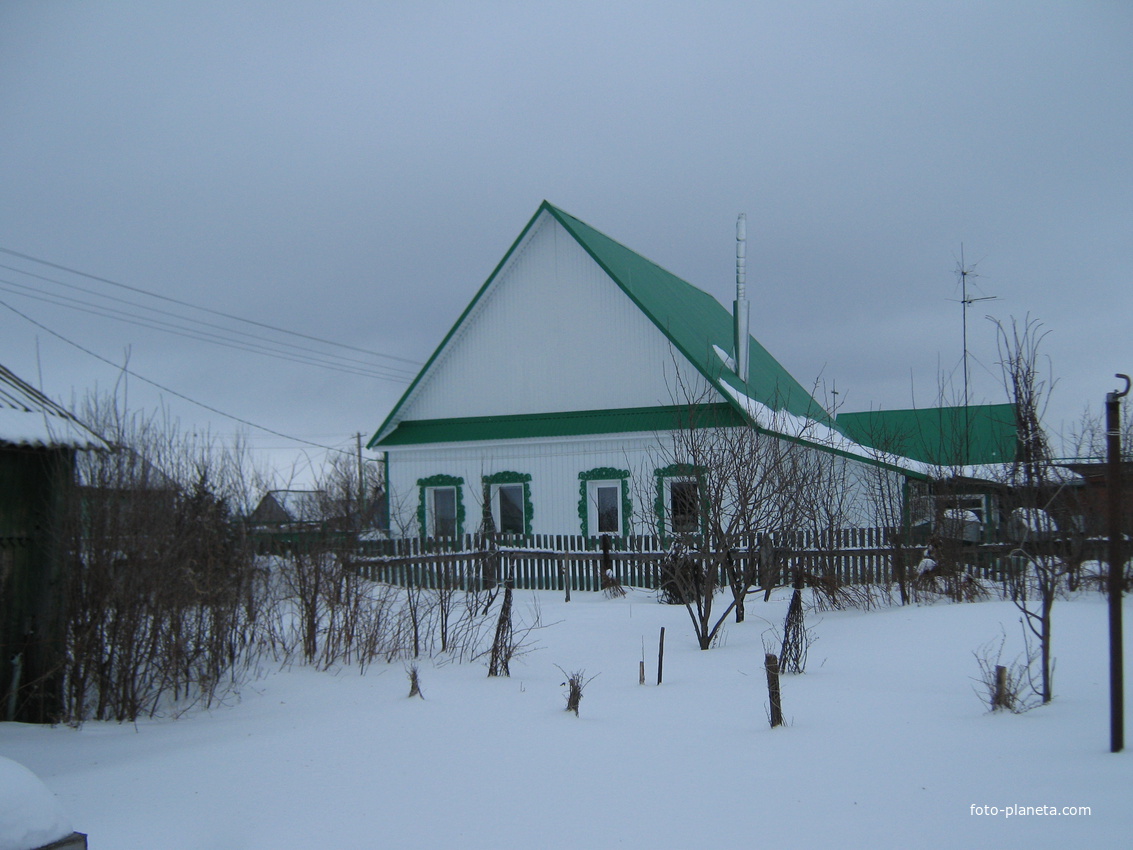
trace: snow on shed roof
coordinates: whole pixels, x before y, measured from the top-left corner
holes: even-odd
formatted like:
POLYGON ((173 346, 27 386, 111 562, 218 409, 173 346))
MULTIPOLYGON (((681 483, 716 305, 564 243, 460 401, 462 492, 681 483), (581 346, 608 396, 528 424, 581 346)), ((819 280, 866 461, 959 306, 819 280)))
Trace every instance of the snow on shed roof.
POLYGON ((0 365, 0 446, 47 448, 107 449, 108 445, 65 409, 0 365))

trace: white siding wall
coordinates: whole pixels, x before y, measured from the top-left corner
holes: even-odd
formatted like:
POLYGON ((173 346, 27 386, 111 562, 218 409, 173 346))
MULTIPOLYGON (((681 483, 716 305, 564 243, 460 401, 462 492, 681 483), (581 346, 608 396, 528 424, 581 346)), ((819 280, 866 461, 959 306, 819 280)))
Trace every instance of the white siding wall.
POLYGON ((428 373, 399 413, 401 419, 426 419, 651 406, 671 403, 672 357, 667 339, 554 219, 545 211, 428 373))
MULTIPOLYGON (((417 535, 416 514, 419 496, 418 480, 440 474, 464 478, 465 533, 478 531, 482 512, 482 476, 507 471, 531 474, 532 533, 573 535, 581 533, 578 509, 580 480, 579 473, 603 466, 631 471, 630 491, 634 515, 633 533, 654 533, 657 524, 654 509, 655 479, 652 471, 671 462, 670 438, 665 434, 645 433, 581 439, 495 441, 454 445, 449 447, 401 448, 389 451, 392 533, 417 535)), ((838 457, 833 462, 845 466, 846 497, 843 505, 849 525, 868 526, 876 524, 868 493, 875 485, 878 468, 838 457)))

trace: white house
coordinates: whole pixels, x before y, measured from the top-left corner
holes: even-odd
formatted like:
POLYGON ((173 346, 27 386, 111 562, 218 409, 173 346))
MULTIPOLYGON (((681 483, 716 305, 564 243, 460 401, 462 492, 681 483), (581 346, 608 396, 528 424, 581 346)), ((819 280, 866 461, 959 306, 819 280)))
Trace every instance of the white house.
MULTIPOLYGON (((698 495, 696 477, 663 448, 688 421, 690 392, 716 427, 756 426, 855 470, 907 474, 851 440, 813 398, 746 330, 746 308, 741 287, 734 315, 713 298, 574 217, 544 201, 372 438, 368 448, 385 452, 393 534, 449 536, 478 531, 489 515, 495 531, 533 534, 591 535, 681 531, 695 520, 698 495)), ((743 281, 743 241, 738 242, 738 281, 743 281)), ((851 507, 865 496, 851 493, 846 501, 851 507)))

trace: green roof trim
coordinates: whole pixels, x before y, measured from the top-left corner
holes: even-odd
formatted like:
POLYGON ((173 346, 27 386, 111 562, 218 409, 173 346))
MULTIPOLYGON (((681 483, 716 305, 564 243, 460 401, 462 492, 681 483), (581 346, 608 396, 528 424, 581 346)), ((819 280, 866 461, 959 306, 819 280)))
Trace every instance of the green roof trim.
POLYGON ((1013 462, 1016 458, 1018 445, 1015 405, 1011 404, 995 404, 918 409, 840 413, 836 421, 850 438, 863 445, 933 465, 944 467, 1013 462))
MULTIPOLYGON (((690 408, 683 406, 656 407, 577 411, 409 421, 401 421, 393 431, 371 447, 378 448, 439 443, 596 435, 601 434, 666 431, 683 429, 690 424, 690 408)), ((742 416, 727 403, 700 405, 695 411, 698 421, 717 426, 731 426, 747 424, 742 416)))
MULTIPOLYGON (((719 386, 723 383, 771 408, 810 418, 836 429, 838 425, 812 397, 753 337, 749 339, 749 377, 746 384, 727 368, 714 349, 714 345, 731 355, 733 347, 733 316, 715 298, 544 200, 368 443, 368 449, 390 444, 391 430, 411 423, 398 423, 398 414, 448 343, 544 212, 556 220, 644 313, 678 350, 710 383, 719 386)), ((722 398, 742 417, 742 406, 721 387, 722 398)))

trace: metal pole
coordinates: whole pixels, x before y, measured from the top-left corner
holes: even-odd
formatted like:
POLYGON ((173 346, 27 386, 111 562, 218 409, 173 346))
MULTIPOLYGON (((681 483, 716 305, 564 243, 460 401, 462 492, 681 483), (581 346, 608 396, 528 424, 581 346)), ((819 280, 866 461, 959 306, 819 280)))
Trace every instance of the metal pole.
POLYGON ((363 518, 365 515, 365 496, 366 492, 365 475, 362 452, 362 437, 361 433, 356 433, 356 452, 358 479, 358 495, 359 529, 363 524, 363 518))
POLYGON ((1106 405, 1107 471, 1109 550, 1108 597, 1110 657, 1110 687, 1111 753, 1122 752, 1124 745, 1122 598, 1124 581, 1122 510, 1120 399, 1127 395, 1130 389, 1130 379, 1127 375, 1117 374, 1125 383, 1124 391, 1107 393, 1106 405))

